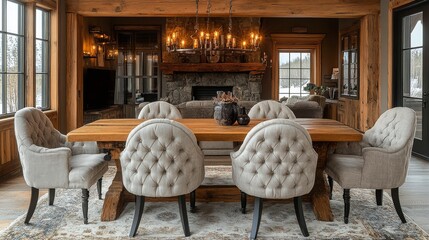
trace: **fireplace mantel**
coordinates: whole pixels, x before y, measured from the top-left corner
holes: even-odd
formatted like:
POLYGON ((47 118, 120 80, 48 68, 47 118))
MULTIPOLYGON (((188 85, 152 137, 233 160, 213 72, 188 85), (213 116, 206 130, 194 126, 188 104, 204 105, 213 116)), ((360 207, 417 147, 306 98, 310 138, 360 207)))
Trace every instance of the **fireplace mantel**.
POLYGON ((261 63, 162 63, 160 66, 160 70, 165 74, 172 74, 175 72, 248 72, 252 75, 264 74, 266 66, 261 63))

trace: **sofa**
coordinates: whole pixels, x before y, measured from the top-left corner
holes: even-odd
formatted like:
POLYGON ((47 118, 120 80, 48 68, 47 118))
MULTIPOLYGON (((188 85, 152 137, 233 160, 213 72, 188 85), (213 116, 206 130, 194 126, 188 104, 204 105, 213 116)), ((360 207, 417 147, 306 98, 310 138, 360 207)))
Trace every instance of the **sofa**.
POLYGON ((323 118, 323 114, 325 106, 326 98, 320 95, 310 95, 301 97, 297 96, 292 96, 289 98, 283 97, 280 101, 292 110, 297 118, 323 118))
MULTIPOLYGON (((315 95, 309 95, 311 96, 301 97, 293 96, 289 99, 285 98, 281 99, 281 102, 290 108, 294 113, 297 118, 323 118, 323 109, 325 105, 325 99, 323 96, 315 95)), ((214 103, 210 100, 195 100, 181 103, 176 106, 179 110, 183 118, 213 118, 214 114, 214 103)), ((202 150, 205 155, 229 155, 230 153, 235 148, 234 142, 222 142, 200 141, 199 144, 202 150)), ((247 113, 257 102, 255 101, 239 101, 238 103, 239 107, 245 107, 247 113)), ((147 103, 145 102, 139 105, 136 109, 136 118, 140 111, 147 103)))

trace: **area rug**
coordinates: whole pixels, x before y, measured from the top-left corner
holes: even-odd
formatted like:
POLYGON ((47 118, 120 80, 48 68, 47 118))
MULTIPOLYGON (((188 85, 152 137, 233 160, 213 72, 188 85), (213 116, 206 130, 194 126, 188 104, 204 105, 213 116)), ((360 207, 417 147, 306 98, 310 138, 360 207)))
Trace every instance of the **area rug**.
MULTIPOLYGON (((310 237, 306 238, 302 236, 295 216, 293 204, 289 203, 268 203, 264 204, 263 212, 258 239, 429 239, 429 235, 419 228, 411 219, 407 217, 408 223, 402 225, 395 211, 389 195, 385 193, 383 206, 376 206, 374 192, 367 190, 351 190, 351 211, 349 224, 343 224, 343 210, 342 191, 336 184, 331 205, 335 220, 331 222, 316 221, 310 204, 304 202, 304 212, 310 237)), ((128 204, 122 214, 117 220, 109 222, 101 222, 99 218, 103 201, 98 200, 95 187, 90 189, 89 217, 89 224, 83 224, 81 205, 81 190, 57 190, 54 206, 48 206, 47 194, 41 198, 29 225, 24 224, 25 213, 0 234, 0 239, 7 240, 14 239, 130 239, 128 236, 134 213, 134 203, 128 204)), ((197 213, 188 213, 189 222, 192 236, 185 239, 248 239, 252 221, 253 205, 249 204, 247 214, 240 213, 240 203, 205 203, 197 202, 197 213)), ((177 202, 148 202, 145 206, 142 220, 135 239, 184 239, 177 202)), ((231 167, 217 166, 207 168, 205 184, 231 184, 231 167)), ((103 181, 104 194, 111 182, 116 169, 111 166, 103 181)))

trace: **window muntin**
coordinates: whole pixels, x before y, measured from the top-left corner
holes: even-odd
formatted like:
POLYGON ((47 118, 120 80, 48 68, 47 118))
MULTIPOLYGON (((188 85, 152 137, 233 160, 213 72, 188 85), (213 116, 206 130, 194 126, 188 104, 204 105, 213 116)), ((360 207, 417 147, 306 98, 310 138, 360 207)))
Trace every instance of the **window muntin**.
POLYGON ((311 51, 299 51, 283 50, 279 52, 279 99, 283 97, 289 97, 293 95, 302 96, 308 95, 309 93, 303 90, 304 86, 311 81, 311 51))
POLYGON ((35 32, 36 36, 35 47, 35 71, 36 75, 35 84, 35 103, 36 107, 40 108, 45 109, 49 108, 49 85, 50 77, 49 72, 50 58, 50 54, 49 50, 50 42, 49 35, 50 37, 50 28, 49 19, 50 15, 48 11, 42 9, 36 8, 36 27, 35 32))
POLYGON ((24 96, 24 43, 24 4, 13 1, 0 0, 0 17, 1 21, 0 28, 0 81, 0 115, 12 113, 23 107, 25 99, 24 96))

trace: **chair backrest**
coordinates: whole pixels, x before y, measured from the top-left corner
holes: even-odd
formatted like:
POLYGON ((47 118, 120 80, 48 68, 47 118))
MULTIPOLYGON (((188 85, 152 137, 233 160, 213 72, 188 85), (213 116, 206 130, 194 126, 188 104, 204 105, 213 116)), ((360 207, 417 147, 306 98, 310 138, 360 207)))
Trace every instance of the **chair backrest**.
POLYGON ((143 107, 139 114, 138 119, 151 119, 155 118, 174 119, 181 119, 182 117, 180 111, 173 105, 164 101, 158 101, 147 104, 143 107))
POLYGON ((318 156, 312 146, 312 141, 310 136, 306 130, 300 125, 290 120, 284 119, 272 119, 261 123, 254 127, 247 135, 243 143, 238 151, 231 154, 233 170, 233 179, 239 189, 251 195, 263 198, 290 198, 303 195, 309 193, 314 184, 318 156))
POLYGON ((372 128, 366 131, 363 138, 363 142, 373 147, 377 147, 392 150, 397 150, 405 148, 410 148, 410 143, 412 145, 415 133, 416 127, 416 116, 415 112, 411 109, 406 107, 397 107, 388 110, 383 113, 378 119, 372 128))
POLYGON ((266 100, 258 103, 253 106, 248 113, 249 117, 254 119, 257 118, 266 118, 270 119, 279 118, 290 119, 294 119, 296 118, 293 112, 286 106, 285 105, 273 100, 266 100))
POLYGON ((50 148, 62 147, 61 138, 60 132, 55 129, 52 124, 49 118, 41 111, 35 108, 31 107, 27 107, 22 109, 21 109, 16 112, 14 118, 15 134, 18 148, 21 154, 20 147, 28 147, 33 144, 41 147, 50 148))
POLYGON ((122 168, 123 182, 126 189, 131 193, 142 196, 155 197, 168 197, 186 194, 194 190, 200 185, 204 178, 204 156, 198 145, 194 134, 188 128, 181 124, 172 120, 164 119, 152 119, 142 123, 132 130, 128 137, 125 148, 120 157, 122 168))
POLYGON ((362 187, 369 188, 395 188, 401 186, 405 181, 411 156, 417 122, 416 114, 412 109, 405 107, 397 107, 388 110, 382 114, 371 129, 365 132, 362 143, 364 147, 362 151, 365 161, 362 172, 362 187), (365 149, 371 149, 371 147, 382 148, 384 151, 370 151, 365 149))

